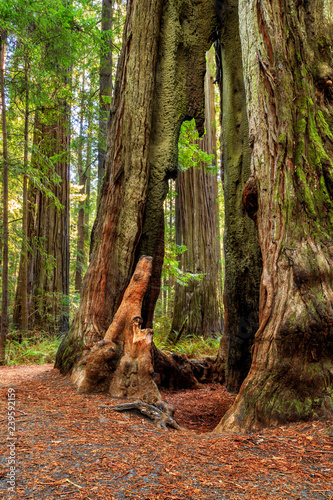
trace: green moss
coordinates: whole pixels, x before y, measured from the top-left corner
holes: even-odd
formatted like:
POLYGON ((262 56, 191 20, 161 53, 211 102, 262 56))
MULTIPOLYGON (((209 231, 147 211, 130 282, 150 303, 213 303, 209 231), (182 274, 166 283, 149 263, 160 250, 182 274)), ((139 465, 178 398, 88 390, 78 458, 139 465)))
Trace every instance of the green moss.
POLYGON ((323 112, 320 110, 318 110, 316 114, 316 121, 317 125, 323 136, 327 136, 332 142, 333 140, 333 135, 327 122, 324 117, 323 112))
POLYGON ((298 194, 300 201, 305 203, 306 209, 309 217, 316 218, 317 214, 313 201, 313 192, 310 188, 307 182, 306 176, 302 168, 298 165, 296 172, 301 184, 298 190, 298 194))

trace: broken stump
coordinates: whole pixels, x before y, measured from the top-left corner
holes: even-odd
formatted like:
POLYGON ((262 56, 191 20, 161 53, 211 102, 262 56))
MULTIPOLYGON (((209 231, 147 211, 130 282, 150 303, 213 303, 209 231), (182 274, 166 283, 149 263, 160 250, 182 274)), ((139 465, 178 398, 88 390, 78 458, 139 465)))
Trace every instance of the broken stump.
POLYGON ((120 306, 102 341, 96 343, 85 358, 81 360, 78 367, 81 371, 80 375, 75 377, 78 384, 78 391, 82 393, 103 392, 109 392, 111 396, 133 399, 138 398, 147 402, 152 402, 162 399, 153 377, 152 348, 153 329, 141 329, 142 320, 141 315, 142 302, 149 283, 152 269, 152 257, 142 256, 137 265, 131 280, 126 290, 120 306))

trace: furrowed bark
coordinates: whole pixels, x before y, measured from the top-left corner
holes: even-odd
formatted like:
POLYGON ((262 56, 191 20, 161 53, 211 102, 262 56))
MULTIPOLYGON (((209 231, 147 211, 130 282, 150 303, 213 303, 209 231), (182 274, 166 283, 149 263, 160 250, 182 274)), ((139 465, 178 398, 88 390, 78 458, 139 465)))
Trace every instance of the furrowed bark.
MULTIPOLYGON (((122 53, 117 73, 114 101, 111 110, 110 128, 108 134, 110 139, 106 162, 106 173, 101 191, 99 208, 92 235, 91 262, 84 280, 81 303, 79 310, 70 333, 64 340, 57 353, 56 365, 63 373, 67 373, 80 356, 83 345, 88 345, 102 339, 117 310, 136 263, 142 254, 156 256, 153 263, 153 273, 156 277, 156 284, 160 278, 161 254, 159 238, 163 215, 163 201, 168 190, 167 179, 174 174, 177 163, 177 146, 180 127, 183 120, 188 117, 195 117, 199 128, 203 132, 204 114, 204 99, 203 82, 205 70, 205 53, 209 46, 209 38, 214 29, 215 16, 212 4, 206 0, 196 6, 190 1, 153 2, 133 0, 129 5, 124 31, 122 53), (147 24, 147 30, 140 29, 147 24)), ((151 302, 146 301, 142 314, 145 326, 151 317, 156 295, 151 302)))
POLYGON ((6 113, 5 90, 5 69, 7 38, 7 33, 0 29, 0 75, 1 97, 2 130, 3 148, 3 226, 3 240, 2 263, 2 296, 1 319, 0 342, 0 365, 5 364, 5 353, 6 337, 8 329, 8 161, 7 138, 7 124, 6 113))
POLYGON ((234 404, 217 428, 217 432, 247 430, 299 420, 333 416, 332 392, 333 388, 333 248, 332 241, 333 219, 333 139, 332 120, 333 98, 332 85, 333 77, 331 40, 333 35, 333 5, 330 1, 296 2, 292 0, 251 2, 240 0, 240 25, 252 155, 251 168, 258 190, 258 206, 257 221, 263 261, 263 271, 260 288, 260 325, 255 338, 251 369, 234 404))
MULTIPOLYGON (((180 217, 176 217, 176 223, 180 224, 176 231, 177 244, 186 245, 187 249, 180 259, 180 264, 183 271, 203 275, 200 280, 192 279, 186 286, 176 283, 173 319, 169 340, 174 341, 186 320, 184 335, 190 335, 216 338, 221 335, 222 296, 220 278, 220 242, 218 238, 219 227, 218 220, 218 206, 217 199, 218 195, 217 176, 205 171, 205 165, 201 164, 200 169, 192 167, 185 171, 178 171, 176 188, 178 201, 177 207, 180 217)), ((211 52, 207 52, 205 87, 205 135, 199 141, 200 148, 208 154, 215 155, 216 151, 215 100, 213 81, 214 77, 210 68, 213 64, 211 52)))
POLYGON ((242 199, 244 187, 251 173, 250 167, 251 153, 249 144, 248 121, 246 111, 246 98, 243 77, 243 67, 241 53, 241 43, 238 24, 238 0, 232 0, 225 4, 221 18, 221 33, 220 31, 222 72, 221 79, 221 94, 222 124, 221 128, 222 168, 222 178, 224 191, 225 215, 224 247, 225 259, 225 279, 224 302, 225 316, 223 337, 221 343, 218 358, 225 363, 226 388, 233 393, 238 391, 250 368, 251 362, 251 348, 259 323, 259 288, 262 269, 261 254, 258 239, 258 231, 253 220, 249 218, 244 209, 242 199))

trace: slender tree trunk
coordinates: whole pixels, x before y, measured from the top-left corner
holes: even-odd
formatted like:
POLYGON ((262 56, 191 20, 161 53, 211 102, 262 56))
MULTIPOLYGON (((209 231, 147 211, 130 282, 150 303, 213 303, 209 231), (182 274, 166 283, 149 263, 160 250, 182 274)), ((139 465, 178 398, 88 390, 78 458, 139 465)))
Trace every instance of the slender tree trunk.
MULTIPOLYGON (((180 284, 175 284, 175 298, 172 328, 169 338, 174 340, 186 320, 185 334, 207 337, 216 337, 221 335, 221 287, 219 279, 220 269, 219 259, 220 255, 218 235, 218 205, 217 200, 218 194, 217 177, 205 171, 205 165, 201 165, 201 169, 193 168, 178 172, 177 195, 178 201, 176 223, 180 224, 180 228, 176 228, 178 243, 186 245, 187 251, 181 256, 181 266, 183 271, 204 275, 200 281, 192 279, 186 287, 180 284)), ((199 145, 202 150, 211 155, 216 153, 215 104, 214 88, 213 83, 214 77, 210 68, 213 64, 211 51, 207 55, 205 86, 205 136, 199 141, 199 145)))
POLYGON ((68 159, 69 137, 69 118, 66 105, 62 102, 54 113, 39 117, 38 132, 38 144, 40 167, 47 171, 47 175, 52 179, 55 174, 62 180, 58 183, 52 183, 50 188, 60 205, 58 205, 43 192, 39 193, 37 212, 37 250, 34 265, 34 277, 32 314, 31 318, 34 329, 46 329, 55 333, 64 332, 68 329, 68 310, 69 276, 69 163, 68 159), (57 158, 50 167, 50 158, 57 156, 57 158))
POLYGON ((25 107, 25 116, 24 139, 24 167, 23 190, 23 214, 22 231, 23 235, 22 248, 22 256, 23 260, 22 267, 22 282, 21 286, 22 296, 22 321, 20 329, 23 333, 28 330, 28 178, 26 173, 28 168, 29 126, 29 83, 28 62, 26 59, 25 64, 25 82, 26 86, 25 107))
POLYGON ((85 262, 87 261, 88 257, 90 238, 90 232, 89 228, 90 218, 91 194, 91 164, 92 142, 92 133, 91 129, 92 123, 92 117, 90 112, 88 113, 87 134, 86 152, 85 175, 85 191, 86 193, 84 209, 84 242, 85 262))
MULTIPOLYGON (((80 355, 82 346, 96 342, 102 338, 117 310, 136 263, 142 255, 159 255, 160 235, 163 213, 163 204, 168 188, 168 178, 174 174, 177 163, 177 148, 180 126, 185 117, 195 117, 199 128, 203 132, 205 53, 209 46, 209 39, 214 29, 215 15, 211 2, 205 0, 196 10, 192 4, 166 4, 161 0, 133 0, 129 5, 124 30, 122 52, 118 68, 109 134, 110 139, 106 161, 106 173, 101 191, 97 217, 93 228, 91 262, 85 276, 80 307, 70 333, 63 341, 57 353, 56 366, 67 373, 80 355), (181 32, 174 22, 175 18, 184 23, 181 32), (184 47, 184 39, 191 49, 184 47)), ((157 299, 155 294, 142 310, 144 327, 157 299)), ((153 276, 156 268, 160 277, 160 258, 153 260, 153 276)))
POLYGON ((105 172, 106 147, 107 137, 107 126, 110 108, 112 92, 112 36, 111 32, 113 25, 113 0, 102 0, 102 44, 100 60, 100 84, 99 93, 100 101, 99 124, 98 149, 98 188, 100 189, 105 172))
POLYGON ((3 151, 3 242, 2 265, 2 297, 1 320, 0 345, 0 365, 5 364, 5 353, 6 337, 8 329, 8 162, 7 139, 7 126, 6 113, 5 90, 5 64, 6 56, 7 34, 2 30, 0 30, 0 71, 1 83, 2 125, 3 151))
MULTIPOLYGON (((34 186, 32 182, 29 182, 27 186, 27 198, 26 205, 27 229, 22 231, 26 236, 26 244, 27 274, 27 282, 26 286, 27 292, 27 296, 28 318, 31 311, 31 305, 33 288, 34 272, 34 263, 37 250, 35 243, 35 239, 37 234, 36 228, 37 210, 38 201, 40 194, 39 189, 34 186)), ((24 255, 22 250, 20 259, 17 285, 13 310, 13 324, 15 328, 20 329, 22 324, 22 298, 25 292, 21 289, 24 287, 23 270, 24 255)), ((33 145, 34 152, 32 153, 31 162, 36 169, 38 165, 38 162, 35 151, 38 143, 38 135, 36 126, 34 126, 33 145)), ((36 111, 35 124, 37 123, 37 113, 36 111)))
MULTIPOLYGON (((79 204, 79 209, 77 227, 77 234, 78 232, 77 241, 76 267, 75 278, 75 290, 78 294, 81 292, 84 263, 85 258, 84 254, 85 232, 85 200, 80 199, 79 204)), ((78 148, 78 167, 79 185, 81 186, 80 193, 83 198, 85 191, 86 175, 83 166, 83 157, 82 153, 83 145, 83 131, 84 109, 85 104, 84 99, 84 95, 85 75, 83 75, 82 88, 82 95, 80 115, 79 147, 78 148)))
POLYGON ((321 417, 332 417, 333 413, 333 248, 332 243, 333 221, 333 75, 331 42, 333 35, 333 4, 328 0, 315 0, 311 2, 295 2, 291 0, 250 2, 241 0, 239 13, 252 154, 251 169, 256 190, 248 186, 244 194, 245 205, 251 215, 256 217, 263 260, 263 272, 260 287, 260 325, 255 338, 251 369, 233 405, 216 431, 231 431, 255 429, 262 426, 321 417), (252 209, 257 203, 257 213, 252 209), (254 192, 258 193, 255 204, 254 192))

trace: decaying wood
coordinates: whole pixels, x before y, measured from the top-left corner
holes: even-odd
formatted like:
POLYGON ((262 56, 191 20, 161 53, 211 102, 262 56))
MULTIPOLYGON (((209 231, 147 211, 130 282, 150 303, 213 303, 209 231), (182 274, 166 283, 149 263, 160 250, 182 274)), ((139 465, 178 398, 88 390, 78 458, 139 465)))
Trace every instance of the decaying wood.
POLYGON ((149 404, 144 402, 139 399, 137 399, 131 402, 114 406, 101 405, 100 408, 106 408, 111 410, 120 412, 125 411, 138 411, 142 414, 149 418, 160 428, 167 430, 167 426, 171 427, 178 430, 182 430, 182 428, 173 417, 175 411, 174 407, 161 400, 154 403, 149 404))
POLYGON ((115 397, 138 398, 148 401, 155 401, 161 399, 157 386, 153 379, 152 348, 153 331, 149 329, 141 330, 142 319, 141 314, 141 308, 143 299, 148 286, 152 267, 152 257, 142 256, 138 263, 136 269, 124 295, 122 302, 103 340, 95 344, 82 359, 74 373, 74 379, 78 385, 78 390, 83 393, 100 392, 108 392, 115 397))
POLYGON ((139 261, 133 276, 127 288, 120 306, 114 318, 103 339, 92 346, 86 346, 85 353, 72 374, 72 378, 77 385, 79 393, 108 392, 114 397, 121 397, 131 399, 137 398, 151 404, 162 399, 157 386, 175 389, 184 388, 200 388, 200 382, 206 382, 211 380, 224 382, 215 378, 216 368, 216 358, 207 358, 200 360, 189 360, 185 354, 174 354, 170 357, 157 349, 153 342, 153 330, 149 328, 141 329, 142 322, 141 313, 142 302, 148 287, 152 269, 152 257, 143 256, 139 261))

